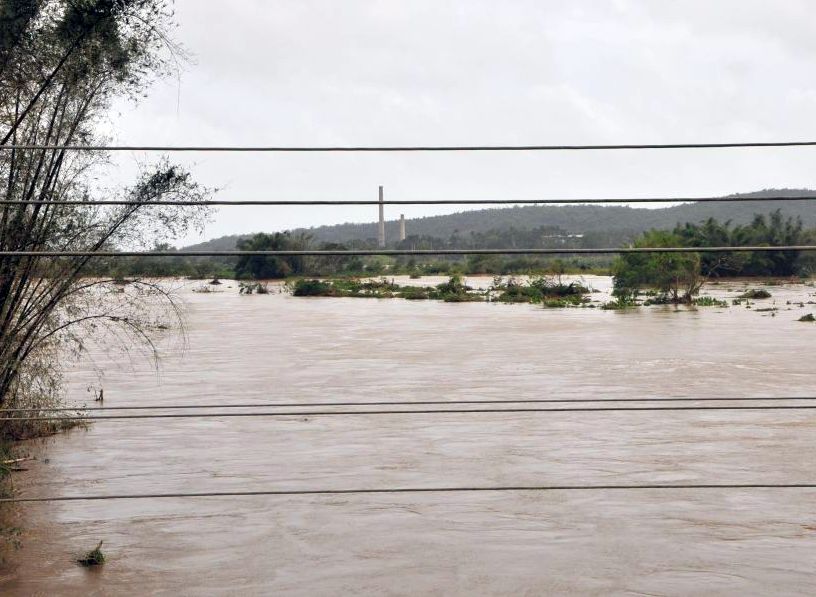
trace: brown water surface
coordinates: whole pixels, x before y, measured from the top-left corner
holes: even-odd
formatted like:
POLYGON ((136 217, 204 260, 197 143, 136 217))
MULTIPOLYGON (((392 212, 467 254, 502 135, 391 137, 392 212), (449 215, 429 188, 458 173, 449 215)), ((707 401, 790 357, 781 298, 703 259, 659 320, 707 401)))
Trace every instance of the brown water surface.
MULTIPOLYGON (((650 594, 682 595, 813 594, 816 589, 816 490, 641 490, 629 491, 249 497, 39 503, 20 507, 27 533, 13 575, 0 584, 3 595, 180 595, 355 594, 431 595, 650 594), (103 539, 108 564, 92 572, 77 566, 74 559, 103 539)), ((770 288, 775 298, 744 307, 685 309, 654 307, 623 312, 475 303, 451 304, 426 301, 294 298, 285 294, 239 297, 235 286, 214 294, 195 293, 183 290, 188 306, 188 349, 183 355, 171 349, 158 375, 144 362, 101 352, 93 357, 104 370, 105 406, 266 402, 314 402, 561 398, 570 399, 816 395, 813 352, 816 326, 795 321, 816 306, 789 304, 816 300, 813 288, 801 284, 770 288), (756 308, 776 304, 778 312, 756 312, 756 308)), ((812 411, 699 411, 687 412, 509 413, 263 418, 164 419, 98 423, 46 441, 30 471, 17 477, 20 494, 30 496, 249 490, 577 484, 816 482, 816 414, 812 411)), ((71 373, 71 400, 82 401, 95 378, 88 363, 71 373)), ((711 286, 709 294, 733 299, 745 284, 711 286)), ((608 278, 589 278, 599 302, 607 299, 608 278)))

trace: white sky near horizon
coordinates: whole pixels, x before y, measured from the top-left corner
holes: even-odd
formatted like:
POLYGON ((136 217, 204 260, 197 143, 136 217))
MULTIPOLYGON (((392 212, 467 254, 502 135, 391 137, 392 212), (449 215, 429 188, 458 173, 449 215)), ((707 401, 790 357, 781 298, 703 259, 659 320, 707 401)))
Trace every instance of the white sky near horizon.
MULTIPOLYGON (((139 145, 345 145, 572 144, 816 140, 816 20, 808 0, 684 0, 509 0, 269 0, 176 0, 177 38, 195 58, 176 79, 156 83, 138 106, 122 103, 112 121, 115 143, 139 145)), ((376 199, 380 183, 389 199, 705 196, 783 187, 816 187, 816 148, 549 153, 396 154, 171 154, 173 160, 189 166, 198 182, 219 189, 217 199, 376 199)), ((237 207, 220 209, 204 234, 177 240, 180 245, 228 234, 377 219, 373 207, 237 207)), ((386 207, 388 219, 462 211, 462 206, 386 207)), ((136 163, 156 159, 155 155, 123 154, 114 156, 120 168, 113 179, 130 177, 136 163)))

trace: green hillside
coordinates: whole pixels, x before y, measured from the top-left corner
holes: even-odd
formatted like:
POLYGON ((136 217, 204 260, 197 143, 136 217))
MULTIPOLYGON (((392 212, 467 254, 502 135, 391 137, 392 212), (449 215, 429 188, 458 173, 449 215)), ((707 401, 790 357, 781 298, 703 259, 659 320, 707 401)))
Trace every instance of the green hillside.
MULTIPOLYGON (((773 197, 796 195, 816 196, 816 191, 804 189, 775 189, 731 196, 758 197, 757 201, 713 203, 690 203, 655 209, 595 205, 543 206, 527 206, 463 211, 452 214, 406 220, 407 233, 412 236, 429 236, 446 239, 455 233, 460 235, 506 229, 527 230, 544 226, 558 228, 570 234, 602 233, 622 233, 635 234, 653 228, 673 228, 676 224, 688 222, 697 223, 709 218, 741 224, 748 223, 755 214, 766 214, 780 208, 784 215, 801 218, 806 228, 816 227, 816 202, 774 200, 773 197)), ((353 240, 367 240, 376 238, 376 221, 364 223, 349 223, 305 229, 317 242, 347 242, 353 240)), ((186 248, 192 250, 233 250, 240 235, 230 235, 186 248)), ((396 220, 386 222, 386 235, 390 242, 398 236, 398 224, 396 220)))

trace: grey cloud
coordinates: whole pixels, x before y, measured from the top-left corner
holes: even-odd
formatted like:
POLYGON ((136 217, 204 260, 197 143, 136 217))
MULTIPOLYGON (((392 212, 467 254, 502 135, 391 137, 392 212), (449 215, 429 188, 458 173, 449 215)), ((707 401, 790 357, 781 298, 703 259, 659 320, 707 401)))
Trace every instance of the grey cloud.
MULTIPOLYGON (((184 74, 179 88, 171 81, 160 84, 137 110, 125 109, 116 124, 117 140, 130 143, 193 144, 324 144, 577 143, 800 139, 816 138, 816 72, 813 67, 816 27, 809 2, 622 0, 575 0, 568 2, 459 0, 455 1, 252 1, 178 0, 178 37, 197 58, 184 74)), ((487 197, 714 194, 776 186, 816 186, 812 150, 545 155, 181 156, 204 183, 225 188, 223 198, 373 198, 380 183, 392 198, 487 197)), ((206 236, 353 220, 372 220, 376 212, 367 209, 224 210, 206 236)), ((408 216, 451 211, 443 208, 405 209, 408 216)), ((133 158, 125 157, 123 171, 128 173, 133 158)))

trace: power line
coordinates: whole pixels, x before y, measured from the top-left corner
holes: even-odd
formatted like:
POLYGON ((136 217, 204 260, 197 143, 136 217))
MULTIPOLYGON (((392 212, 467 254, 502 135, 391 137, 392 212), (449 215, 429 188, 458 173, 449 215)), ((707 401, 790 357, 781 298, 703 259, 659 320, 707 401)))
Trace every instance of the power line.
POLYGON ((576 407, 554 408, 514 408, 498 409, 494 408, 472 409, 389 410, 321 411, 290 411, 258 412, 188 413, 136 414, 100 416, 57 416, 11 417, 0 418, 0 422, 51 421, 89 421, 188 418, 279 417, 344 416, 379 415, 438 414, 537 413, 597 412, 698 411, 754 411, 777 410, 816 410, 816 405, 764 405, 760 406, 696 406, 638 407, 576 407))
POLYGON ((0 251, 0 257, 97 257, 110 258, 133 257, 230 257, 253 256, 280 257, 313 256, 373 256, 378 255, 393 256, 450 255, 510 255, 601 254, 660 253, 698 253, 816 251, 816 245, 785 245, 783 246, 735 246, 699 247, 644 247, 592 248, 466 249, 391 250, 387 249, 337 250, 322 250, 230 251, 105 251, 0 251))
POLYGON ((465 199, 419 200, 325 200, 186 200, 172 201, 150 200, 0 200, 0 206, 42 205, 67 206, 125 206, 134 205, 171 207, 179 206, 314 206, 385 205, 495 205, 580 204, 635 203, 695 203, 801 201, 816 201, 815 195, 785 195, 787 196, 765 197, 731 196, 715 197, 653 197, 623 198, 619 197, 587 198, 515 199, 465 199))
POLYGON ((123 145, 62 145, 14 144, 0 145, 0 150, 114 151, 198 152, 317 153, 392 152, 467 152, 574 151, 645 150, 674 149, 764 148, 805 147, 816 146, 816 141, 778 141, 772 142, 677 143, 657 144, 594 144, 550 145, 420 145, 416 146, 402 145, 374 146, 199 146, 123 145))
POLYGON ((816 397, 806 397, 691 397, 629 398, 587 399, 552 399, 482 400, 428 401, 388 401, 342 402, 270 403, 210 404, 187 404, 179 405, 87 407, 83 406, 69 407, 19 408, 0 409, 0 414, 19 412, 52 412, 142 410, 205 409, 224 408, 230 409, 243 408, 303 408, 326 407, 387 406, 411 406, 477 404, 557 403, 580 403, 591 402, 595 403, 670 402, 773 401, 814 401, 816 397))
POLYGON ((566 491, 624 491, 647 490, 737 490, 759 489, 776 490, 801 489, 816 489, 816 483, 718 483, 714 484, 619 484, 587 485, 475 486, 465 487, 418 487, 346 489, 289 490, 186 492, 131 494, 114 494, 38 497, 22 497, 0 498, 0 503, 21 503, 71 501, 89 501, 131 499, 194 498, 217 497, 286 496, 381 494, 458 493, 493 492, 543 492, 566 491))

